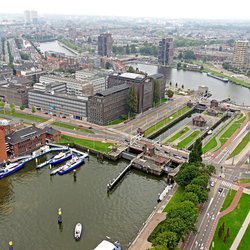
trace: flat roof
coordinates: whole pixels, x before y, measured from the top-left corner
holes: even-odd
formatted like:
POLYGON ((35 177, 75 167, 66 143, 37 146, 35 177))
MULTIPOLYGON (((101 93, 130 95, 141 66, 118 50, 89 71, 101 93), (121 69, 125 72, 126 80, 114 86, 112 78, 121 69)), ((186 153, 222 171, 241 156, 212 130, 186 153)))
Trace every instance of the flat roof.
POLYGON ((120 91, 130 88, 129 87, 125 82, 124 84, 112 87, 113 88, 109 88, 102 91, 97 92, 96 95, 99 96, 107 96, 120 91))
POLYGON ((134 73, 130 73, 126 72, 128 73, 123 73, 119 76, 127 78, 134 79, 138 78, 141 79, 145 78, 145 75, 134 73))

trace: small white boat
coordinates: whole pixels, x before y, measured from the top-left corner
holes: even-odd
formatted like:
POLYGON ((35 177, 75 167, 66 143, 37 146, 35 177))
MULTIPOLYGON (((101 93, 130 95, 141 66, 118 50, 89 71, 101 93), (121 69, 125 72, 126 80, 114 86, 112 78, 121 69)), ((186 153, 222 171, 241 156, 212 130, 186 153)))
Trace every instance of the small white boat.
POLYGON ((109 241, 105 240, 104 240, 95 248, 93 249, 96 250, 121 250, 120 244, 117 242, 114 243, 114 244, 109 241))
POLYGON ((76 240, 79 240, 81 236, 82 228, 82 227, 81 223, 77 223, 75 227, 75 236, 74 236, 76 240))

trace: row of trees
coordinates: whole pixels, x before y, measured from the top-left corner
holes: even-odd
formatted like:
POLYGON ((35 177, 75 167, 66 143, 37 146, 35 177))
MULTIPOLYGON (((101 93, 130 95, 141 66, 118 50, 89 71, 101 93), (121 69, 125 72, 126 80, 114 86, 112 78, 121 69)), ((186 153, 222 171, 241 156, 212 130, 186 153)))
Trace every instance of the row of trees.
MULTIPOLYGON (((14 103, 10 103, 9 106, 11 112, 13 115, 16 111, 16 107, 14 103)), ((0 111, 2 108, 5 112, 5 107, 6 103, 2 100, 0 102, 0 111)), ((19 107, 19 108, 22 112, 25 108, 25 107, 22 103, 19 107)), ((33 106, 32 106, 31 110, 34 114, 36 112, 36 108, 33 106)))
POLYGON ((7 42, 7 46, 9 58, 9 65, 8 63, 9 67, 13 68, 15 66, 13 64, 14 60, 13 56, 12 56, 9 42, 7 42))
POLYGON ((176 249, 178 242, 183 239, 191 231, 196 232, 195 223, 198 216, 198 204, 205 202, 208 198, 208 187, 209 176, 214 172, 215 168, 212 166, 205 166, 202 162, 201 154, 202 155, 201 139, 198 139, 195 143, 189 157, 189 162, 182 165, 175 179, 181 188, 184 189, 184 193, 179 204, 178 204, 168 212, 166 220, 165 220, 159 224, 150 236, 148 240, 152 242, 153 246, 152 250, 160 250, 165 249, 172 250, 176 249))

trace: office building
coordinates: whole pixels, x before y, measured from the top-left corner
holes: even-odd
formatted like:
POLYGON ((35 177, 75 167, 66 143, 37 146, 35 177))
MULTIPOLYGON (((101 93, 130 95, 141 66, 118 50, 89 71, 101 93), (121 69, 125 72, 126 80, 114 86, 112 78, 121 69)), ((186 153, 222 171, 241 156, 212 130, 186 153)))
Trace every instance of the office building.
POLYGON ((31 90, 28 94, 28 103, 29 107, 35 106, 38 110, 41 110, 47 112, 54 115, 62 116, 66 116, 74 119, 78 119, 81 120, 86 118, 87 116, 87 111, 88 97, 81 96, 69 95, 52 91, 45 91, 31 90))
POLYGON ((122 115, 126 115, 128 112, 128 107, 127 103, 129 87, 126 83, 121 85, 120 85, 107 89, 103 91, 97 92, 94 96, 89 98, 88 107, 88 121, 97 124, 102 125, 106 125, 113 121, 117 119, 122 115))
POLYGON ((38 16, 37 11, 33 11, 28 10, 24 11, 24 15, 25 23, 30 24, 30 23, 35 24, 39 23, 38 22, 38 16))
POLYGON ((82 81, 71 78, 63 77, 52 75, 44 75, 39 78, 40 83, 44 83, 48 84, 49 83, 53 83, 57 82, 58 83, 62 83, 66 84, 66 90, 67 94, 71 95, 82 96, 89 96, 93 95, 94 89, 94 87, 92 83, 90 82, 82 81))
POLYGON ((173 38, 164 38, 159 42, 158 59, 158 63, 162 65, 169 66, 171 66, 173 64, 174 48, 174 43, 173 38))
POLYGON ((158 80, 160 83, 160 97, 162 98, 164 97, 165 89, 165 83, 163 79, 163 75, 161 74, 156 74, 151 76, 143 75, 145 74, 127 73, 113 73, 109 75, 107 82, 107 87, 110 88, 121 85, 125 83, 130 87, 132 86, 136 88, 138 102, 137 113, 139 113, 143 112, 152 107, 153 107, 154 89, 155 80, 158 80))
POLYGON ((248 59, 249 53, 249 41, 237 41, 235 42, 234 51, 233 62, 236 67, 241 68, 247 68, 249 63, 249 57, 248 59))
POLYGON ((110 33, 106 33, 104 34, 100 34, 102 35, 98 36, 98 54, 102 56, 106 56, 110 57, 112 55, 113 43, 112 35, 110 33))

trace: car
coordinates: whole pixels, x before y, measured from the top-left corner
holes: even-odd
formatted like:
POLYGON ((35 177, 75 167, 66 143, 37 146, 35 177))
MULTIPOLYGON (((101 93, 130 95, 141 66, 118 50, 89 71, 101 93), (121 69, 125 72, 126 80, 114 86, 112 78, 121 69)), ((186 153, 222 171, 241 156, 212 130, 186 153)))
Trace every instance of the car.
POLYGON ((88 126, 88 129, 92 129, 91 125, 89 128, 88 126))
POLYGON ((220 187, 218 190, 220 193, 223 191, 223 188, 220 187))
POLYGON ((214 187, 215 183, 214 181, 211 181, 210 186, 213 187, 214 187))

